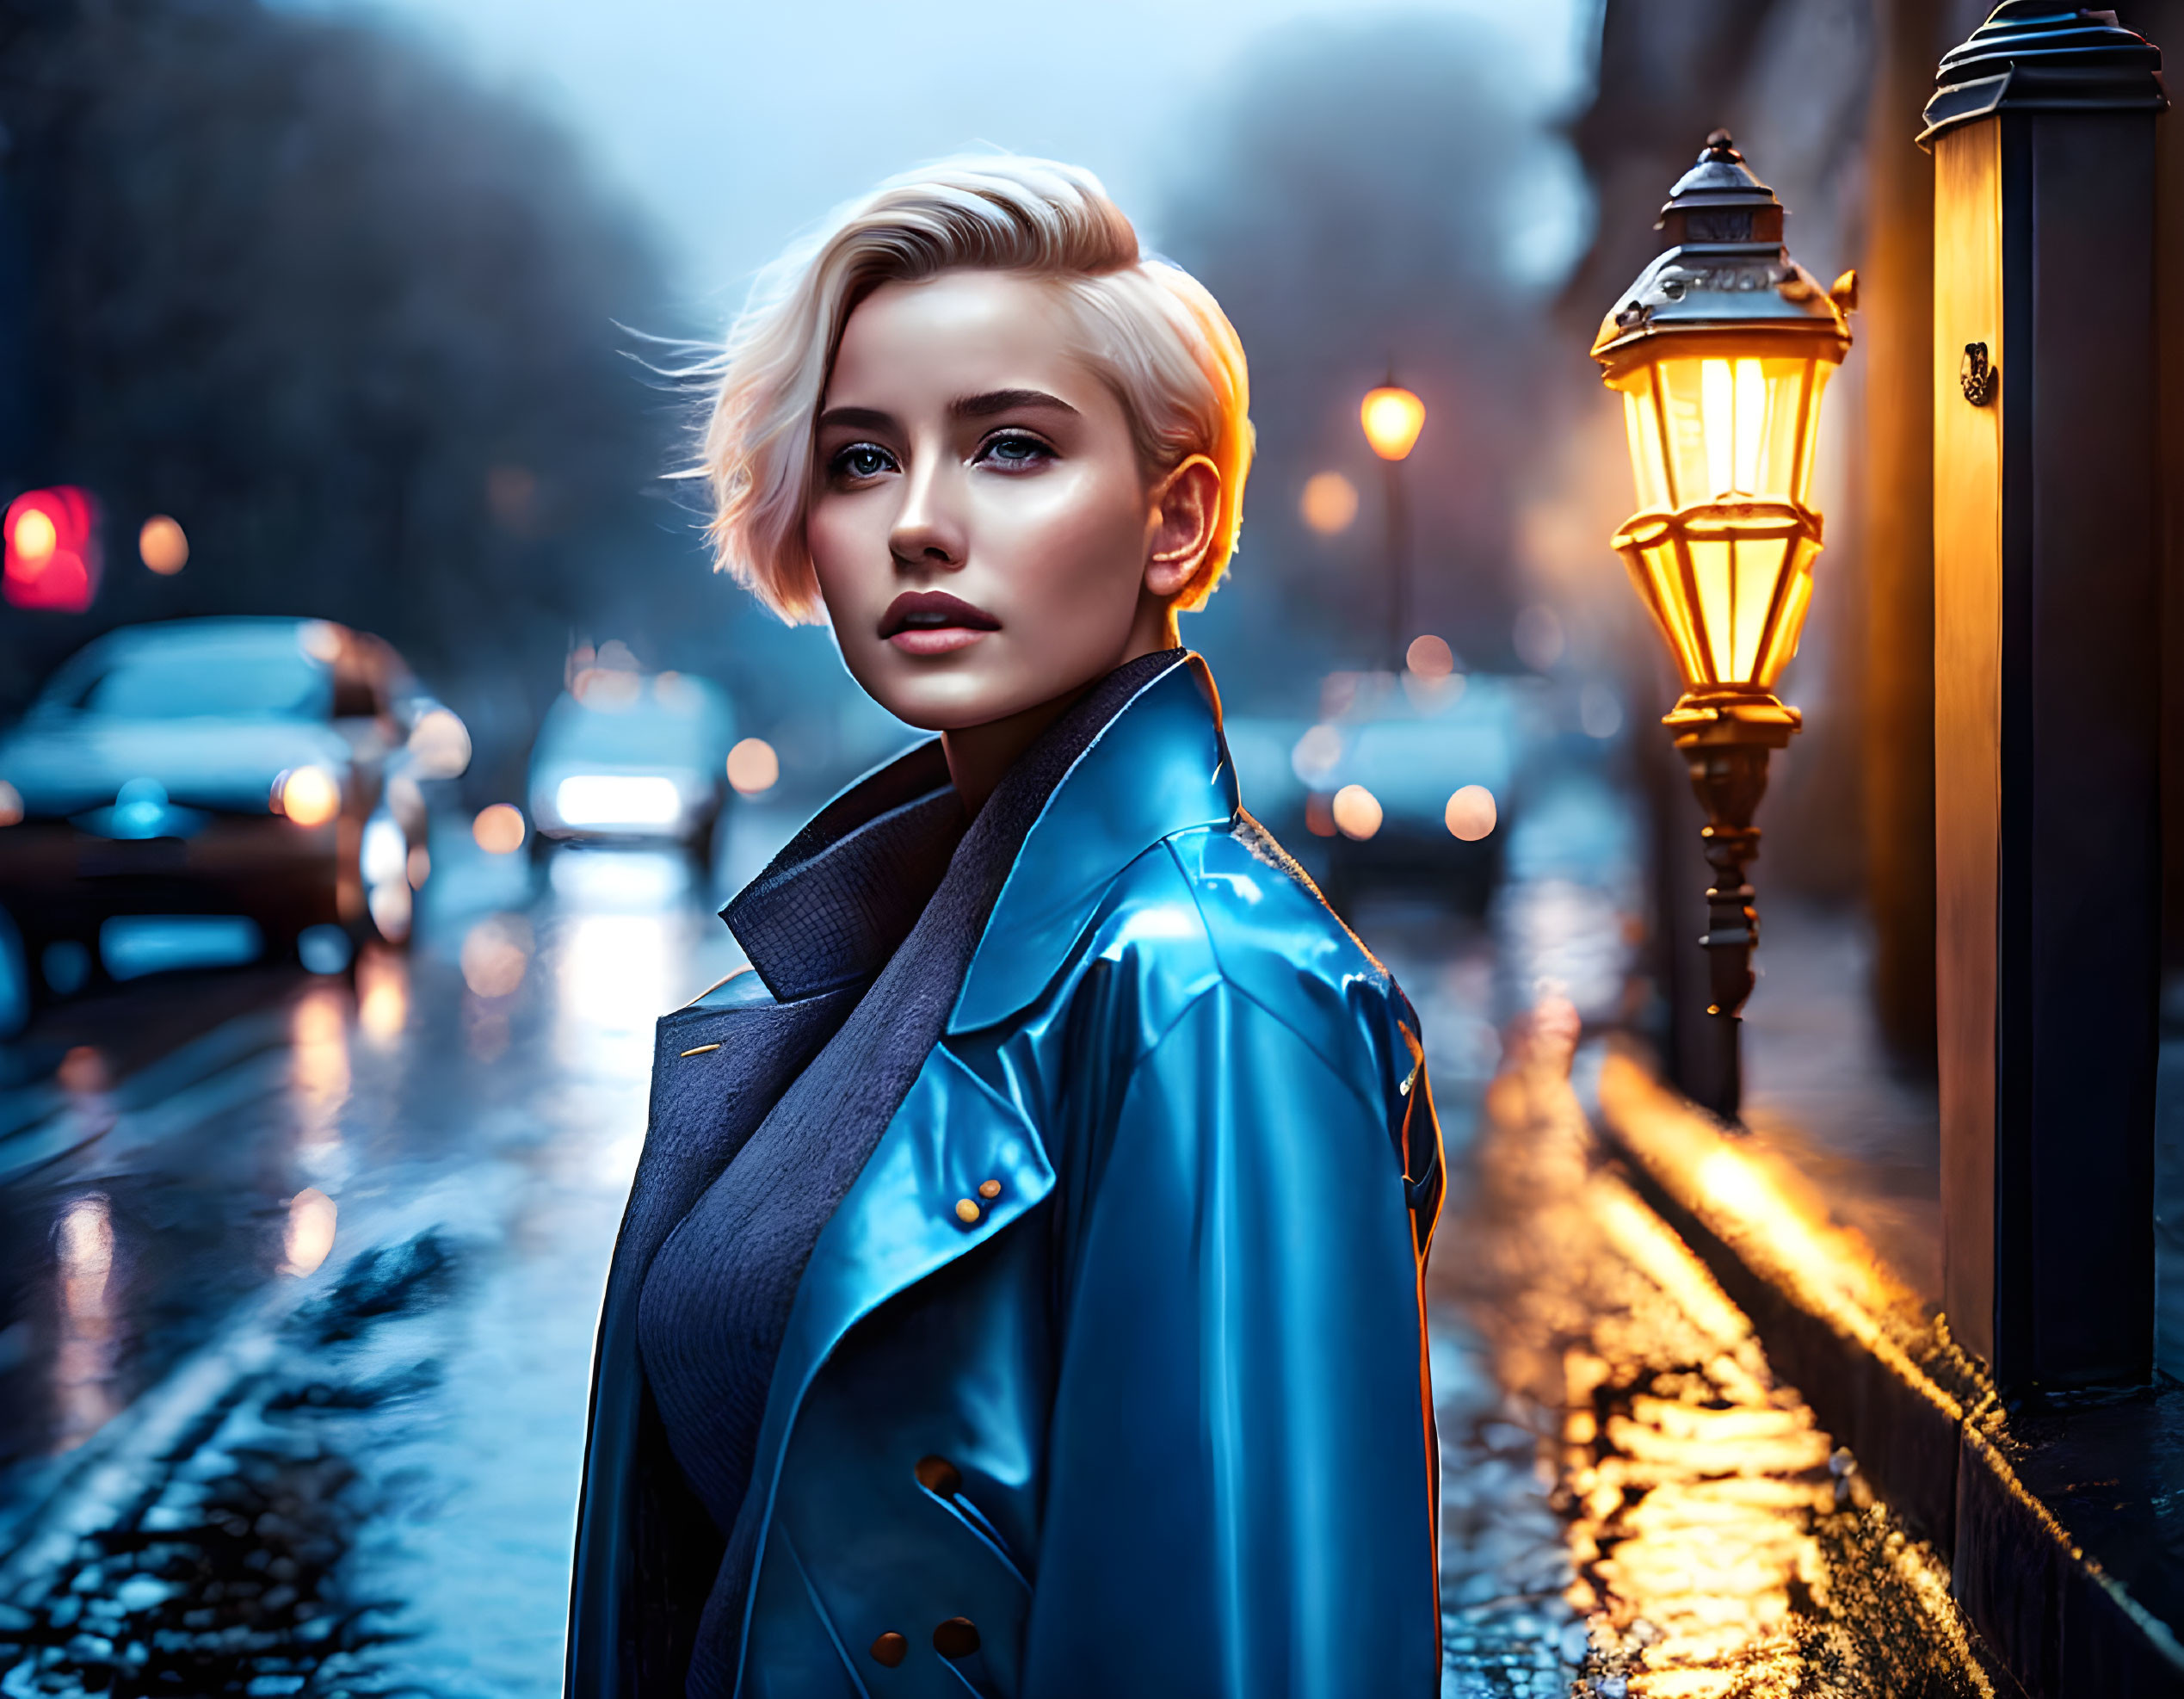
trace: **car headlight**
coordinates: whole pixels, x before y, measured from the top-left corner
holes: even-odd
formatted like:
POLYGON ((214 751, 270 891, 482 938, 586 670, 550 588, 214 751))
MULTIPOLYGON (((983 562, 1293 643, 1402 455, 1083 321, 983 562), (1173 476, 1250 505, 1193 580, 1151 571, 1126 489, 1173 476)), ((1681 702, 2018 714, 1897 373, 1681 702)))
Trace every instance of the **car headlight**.
POLYGON ((679 823, 684 811, 681 792, 672 780, 657 775, 577 775, 561 780, 554 793, 554 811, 563 824, 575 827, 603 828, 668 827, 679 823))

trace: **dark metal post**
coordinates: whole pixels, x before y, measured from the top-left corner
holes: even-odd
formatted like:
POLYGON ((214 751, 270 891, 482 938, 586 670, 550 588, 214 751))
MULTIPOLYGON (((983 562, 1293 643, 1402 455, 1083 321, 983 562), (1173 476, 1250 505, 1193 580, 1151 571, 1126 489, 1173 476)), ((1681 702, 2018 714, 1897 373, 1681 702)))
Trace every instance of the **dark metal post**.
POLYGON ((1736 1122, 1741 1115, 1741 1010, 1756 983, 1751 964, 1758 938, 1758 916, 1745 869, 1758 856, 1761 832, 1752 823, 1765 791, 1771 752, 1786 745, 1792 728, 1725 719, 1678 737, 1675 744, 1687 763, 1691 782, 1708 820, 1700 831, 1705 856, 1714 874, 1707 893, 1707 930, 1700 941, 1707 955, 1708 974, 1707 1017, 1718 1025, 1718 1042, 1711 1047, 1718 1072, 1713 1079, 1686 1082, 1695 1100, 1725 1121, 1736 1122))
POLYGON ((1406 646, 1404 633, 1408 622, 1407 559, 1409 549, 1409 528, 1403 479, 1403 460, 1391 459, 1383 460, 1385 485, 1390 584, 1389 603, 1391 670, 1399 677, 1406 667, 1406 646))
POLYGON ((2160 907, 2158 745, 2160 714, 2155 293, 2155 120, 2164 106, 2157 50, 2104 15, 2036 0, 2009 0, 1943 62, 1923 137, 1935 159, 1934 411, 1937 936, 1946 1310, 1957 1338, 1988 1360, 2004 1390, 2139 1383, 2150 1375, 2153 1332, 2152 1138, 2160 907))

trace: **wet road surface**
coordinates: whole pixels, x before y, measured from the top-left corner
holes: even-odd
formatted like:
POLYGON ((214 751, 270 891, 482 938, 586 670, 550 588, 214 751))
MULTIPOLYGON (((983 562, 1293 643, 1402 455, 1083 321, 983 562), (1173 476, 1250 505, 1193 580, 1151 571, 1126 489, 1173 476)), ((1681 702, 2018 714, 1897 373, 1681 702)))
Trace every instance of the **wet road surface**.
MULTIPOLYGON (((613 1234, 641 1138, 652 1019, 735 966, 732 943, 670 860, 573 857, 538 901, 456 917, 403 955, 367 956, 347 981, 264 975, 256 1003, 115 1080, 122 1056, 66 1055, 75 1087, 34 1080, 9 1093, 15 1117, 47 1113, 0 1144, 16 1256, 5 1504, 0 1508, 0 1666, 34 1653, 45 1673, 10 1672, 4 1691, 251 1691, 523 1695, 554 1692, 592 1328, 613 1234)), ((192 1008, 231 985, 204 979, 144 985, 71 1017, 120 1034, 147 1023, 187 1033, 192 1008)))
MULTIPOLYGON (((267 972, 156 980, 61 1010, 11 1052, 0 1089, 0 1178, 9 1300, 0 1349, 0 1693, 546 1696, 555 1693, 592 1328, 613 1234, 642 1134, 651 1021, 737 966, 735 947, 678 862, 601 853, 560 857, 534 889, 513 865, 452 895, 408 955, 373 955, 332 979, 267 972)), ((1422 909, 1362 913, 1423 1016, 1455 1183, 1434 1259, 1434 1363, 1442 1449, 1447 1695, 1959 1695, 1984 1690, 1950 1642, 1945 1578, 1891 1527, 1696 1262, 1591 1156, 1563 1090, 1567 1035, 1522 1041, 1505 1066, 1500 1029, 1544 995, 1595 1017, 1619 992, 1620 923, 1611 883, 1533 866, 1512 846, 1513 880, 1486 930, 1422 909)))

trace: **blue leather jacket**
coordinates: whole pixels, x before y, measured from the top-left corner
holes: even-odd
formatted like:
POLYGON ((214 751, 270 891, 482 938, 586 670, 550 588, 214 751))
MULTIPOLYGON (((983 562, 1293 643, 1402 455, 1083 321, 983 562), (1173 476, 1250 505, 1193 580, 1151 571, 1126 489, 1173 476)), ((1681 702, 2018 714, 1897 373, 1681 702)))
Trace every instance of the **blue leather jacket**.
MULTIPOLYGON (((806 1264, 771 1387, 750 1490, 765 1503, 736 1691, 752 1699, 1428 1699, 1439 1688, 1434 1453, 1420 1278, 1441 1189, 1441 1152, 1414 1016, 1399 990, 1240 806, 1209 676, 1193 657, 1137 696, 1064 777, 1025 841, 978 948, 946 1030, 806 1264)), ((749 973, 662 1023, 659 1066, 671 1069, 764 991, 749 973)), ((572 1635, 599 1633, 614 1553, 611 1530, 592 1529, 579 1568, 572 1635)), ((608 1515, 616 1456, 602 1455, 596 1411, 585 1517, 608 1515)))

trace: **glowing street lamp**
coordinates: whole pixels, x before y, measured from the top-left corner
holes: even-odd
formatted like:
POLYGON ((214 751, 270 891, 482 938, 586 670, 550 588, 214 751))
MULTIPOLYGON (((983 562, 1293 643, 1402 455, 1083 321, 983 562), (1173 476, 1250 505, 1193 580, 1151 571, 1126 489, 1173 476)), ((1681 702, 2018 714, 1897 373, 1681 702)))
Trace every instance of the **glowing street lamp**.
MULTIPOLYGON (((1703 843, 1715 876, 1709 895, 1710 1015, 1734 1023, 1750 991, 1757 920, 1744 870, 1759 850, 1752 818, 1764 791, 1769 751, 1786 744, 1801 720, 1773 691, 1779 675, 1795 653, 1809 604, 1823 522, 1810 498, 1822 391, 1849 349, 1855 274, 1823 290, 1786 251, 1781 203, 1748 169, 1727 132, 1716 130, 1661 213, 1668 244, 1604 320, 1592 350, 1608 386, 1622 395, 1639 510, 1613 539, 1681 674, 1683 694, 1664 720, 1688 759, 1694 787, 1708 816, 1703 843)), ((1709 1107, 1733 1118, 1740 1094, 1733 1023, 1723 1048, 1726 1072, 1709 1107)))
POLYGON ((1404 665, 1407 609, 1406 561, 1409 526, 1399 466, 1411 452, 1424 426, 1425 405, 1416 394, 1395 384, 1391 371, 1386 383, 1367 392, 1360 404, 1360 423, 1370 448, 1385 463, 1390 581, 1390 646, 1391 672, 1400 677, 1404 665))
POLYGON ((1413 392, 1391 383, 1369 391, 1360 405, 1360 421, 1370 447, 1385 461, 1398 462, 1408 457, 1422 429, 1426 413, 1422 401, 1413 392))

